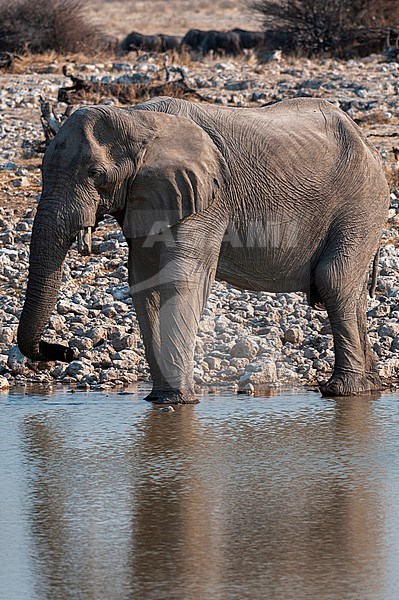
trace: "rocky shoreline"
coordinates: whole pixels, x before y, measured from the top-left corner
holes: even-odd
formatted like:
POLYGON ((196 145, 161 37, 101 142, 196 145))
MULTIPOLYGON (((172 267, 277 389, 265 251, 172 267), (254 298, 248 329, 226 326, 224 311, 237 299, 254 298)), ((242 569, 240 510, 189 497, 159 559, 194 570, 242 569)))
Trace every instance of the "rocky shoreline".
MULTIPOLYGON (((30 73, 1 75, 0 110, 0 135, 2 142, 0 161, 0 322, 0 387, 31 384, 52 385, 60 383, 83 389, 107 389, 126 386, 149 377, 138 326, 127 285, 127 246, 117 224, 109 217, 97 231, 92 256, 82 258, 74 248, 69 252, 64 269, 62 289, 47 331, 46 340, 70 344, 77 357, 72 363, 31 363, 20 356, 15 345, 18 319, 22 306, 27 276, 30 234, 40 190, 40 157, 31 151, 31 145, 42 138, 39 116, 39 94, 54 101, 59 87, 68 82, 61 74, 61 64, 30 66, 30 73)), ((391 208, 381 251, 377 297, 369 300, 368 315, 370 340, 378 359, 379 371, 386 385, 395 387, 399 365, 399 261, 397 249, 399 221, 399 192, 395 178, 397 166, 394 146, 398 143, 399 113, 397 98, 399 87, 399 64, 383 63, 383 57, 375 57, 367 62, 306 61, 296 64, 276 60, 261 65, 254 61, 204 61, 186 66, 191 85, 209 101, 238 106, 259 106, 267 102, 297 95, 320 96, 338 104, 356 119, 380 151, 386 167, 388 178, 392 178, 391 208)), ((314 310, 307 305, 302 294, 274 294, 243 291, 216 282, 204 313, 197 339, 195 377, 197 386, 222 385, 249 391, 287 387, 317 386, 318 381, 328 378, 333 360, 333 343, 326 312, 314 310)), ((134 56, 124 63, 74 65, 77 70, 95 78, 161 77, 162 65, 158 57, 134 56)))

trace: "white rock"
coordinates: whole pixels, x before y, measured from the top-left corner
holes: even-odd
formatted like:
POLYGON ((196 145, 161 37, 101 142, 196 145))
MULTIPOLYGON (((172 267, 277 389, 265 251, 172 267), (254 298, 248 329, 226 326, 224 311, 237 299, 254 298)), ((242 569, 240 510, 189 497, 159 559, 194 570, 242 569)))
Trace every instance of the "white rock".
POLYGON ((234 345, 231 349, 230 352, 231 357, 238 358, 245 358, 251 360, 257 355, 258 349, 258 345, 254 342, 247 338, 240 338, 234 345))
POLYGON ((239 384, 240 389, 245 389, 245 386, 249 383, 257 387, 261 387, 265 385, 273 384, 277 382, 277 373, 275 361, 268 359, 264 359, 253 365, 251 371, 247 366, 247 369, 240 379, 239 384), (256 370, 252 370, 255 366, 256 370))
POLYGON ((13 343, 15 338, 15 329, 10 327, 4 326, 0 328, 0 343, 3 343, 8 345, 13 343))
POLYGON ((7 365, 10 369, 14 375, 21 375, 25 373, 27 366, 27 359, 21 352, 16 344, 15 346, 11 347, 8 354, 7 365))
POLYGON ((302 343, 304 339, 304 335, 302 330, 298 327, 290 327, 290 328, 286 330, 284 334, 284 338, 285 342, 288 342, 295 345, 302 343))
POLYGON ((66 373, 72 377, 78 378, 91 373, 92 369, 91 365, 79 360, 74 360, 69 364, 67 368, 66 373))
POLYGON ((60 300, 57 305, 57 312, 62 315, 65 315, 69 313, 73 313, 79 315, 87 315, 88 309, 81 305, 71 302, 64 300, 60 300))
POLYGON ((6 377, 0 376, 0 390, 5 390, 9 388, 10 386, 9 382, 6 377))

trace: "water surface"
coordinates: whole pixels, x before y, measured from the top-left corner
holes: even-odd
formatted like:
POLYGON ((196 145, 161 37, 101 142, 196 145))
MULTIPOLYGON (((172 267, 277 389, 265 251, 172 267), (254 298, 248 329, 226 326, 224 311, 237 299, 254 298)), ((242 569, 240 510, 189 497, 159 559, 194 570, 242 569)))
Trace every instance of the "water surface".
POLYGON ((178 407, 174 412, 164 412, 142 401, 145 390, 139 389, 133 394, 103 393, 34 393, 19 390, 0 395, 0 598, 10 600, 118 600, 127 599, 150 600, 314 600, 393 600, 399 597, 399 396, 387 394, 378 398, 323 399, 314 393, 281 395, 270 398, 206 394, 199 405, 178 407))

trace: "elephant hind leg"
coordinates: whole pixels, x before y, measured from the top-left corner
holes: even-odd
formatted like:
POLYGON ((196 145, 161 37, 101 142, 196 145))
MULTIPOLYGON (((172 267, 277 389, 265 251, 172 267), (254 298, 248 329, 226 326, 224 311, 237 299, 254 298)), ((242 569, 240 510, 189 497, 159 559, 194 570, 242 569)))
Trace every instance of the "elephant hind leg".
POLYGON ((375 384, 375 389, 381 389, 381 381, 378 372, 376 359, 370 344, 367 332, 367 318, 366 313, 367 309, 368 289, 367 290, 367 284, 365 285, 357 306, 357 319, 361 345, 365 356, 365 368, 367 379, 375 384))
POLYGON ((344 269, 338 260, 323 261, 317 266, 315 281, 321 299, 327 310, 331 325, 334 339, 335 365, 332 377, 320 387, 322 394, 328 396, 346 396, 370 393, 380 389, 380 382, 376 370, 374 360, 367 336, 366 325, 366 288, 362 281, 352 281, 344 275, 344 269))

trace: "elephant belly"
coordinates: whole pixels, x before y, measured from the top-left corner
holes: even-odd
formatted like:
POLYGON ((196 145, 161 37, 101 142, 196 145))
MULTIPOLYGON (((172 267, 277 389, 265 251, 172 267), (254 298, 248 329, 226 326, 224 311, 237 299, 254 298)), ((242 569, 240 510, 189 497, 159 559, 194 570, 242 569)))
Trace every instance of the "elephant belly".
POLYGON ((287 250, 283 253, 266 248, 233 248, 224 244, 221 250, 217 269, 216 278, 227 282, 239 288, 256 291, 279 292, 306 292, 310 289, 313 259, 311 255, 302 252, 299 256, 297 249, 287 250))

